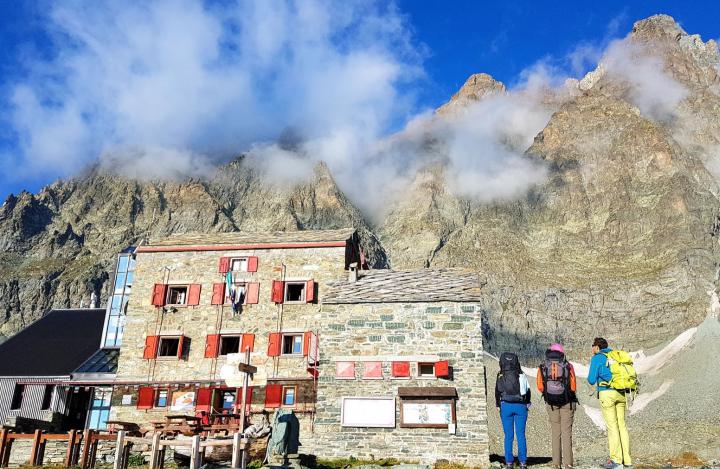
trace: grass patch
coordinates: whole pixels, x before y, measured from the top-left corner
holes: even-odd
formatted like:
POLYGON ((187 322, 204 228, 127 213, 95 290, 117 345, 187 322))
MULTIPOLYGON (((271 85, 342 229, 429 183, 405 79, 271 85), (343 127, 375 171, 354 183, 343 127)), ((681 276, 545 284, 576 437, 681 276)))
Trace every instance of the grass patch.
POLYGON ((695 453, 687 451, 689 452, 684 452, 678 456, 674 458, 669 459, 668 462, 674 467, 701 467, 706 465, 706 462, 702 460, 695 453))

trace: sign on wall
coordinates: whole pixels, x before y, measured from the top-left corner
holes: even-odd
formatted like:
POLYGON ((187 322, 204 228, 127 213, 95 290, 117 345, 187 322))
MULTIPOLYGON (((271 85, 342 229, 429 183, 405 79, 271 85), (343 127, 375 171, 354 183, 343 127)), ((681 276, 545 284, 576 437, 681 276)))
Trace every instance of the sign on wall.
POLYGON ((400 427, 407 427, 447 428, 455 424, 455 400, 408 400, 402 399, 400 402, 400 427))
POLYGON ((195 392, 193 391, 175 391, 172 395, 171 407, 169 408, 173 411, 190 411, 194 410, 195 392))
POLYGON ((395 415, 396 411, 395 400, 394 396, 385 396, 381 397, 343 397, 341 405, 341 425, 348 427, 382 427, 391 428, 395 427, 395 415))

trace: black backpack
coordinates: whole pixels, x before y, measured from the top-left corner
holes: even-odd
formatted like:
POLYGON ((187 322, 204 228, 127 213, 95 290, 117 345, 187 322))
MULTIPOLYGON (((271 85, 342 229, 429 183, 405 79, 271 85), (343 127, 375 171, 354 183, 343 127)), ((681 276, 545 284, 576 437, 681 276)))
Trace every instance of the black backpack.
POLYGON ((500 364, 500 370, 497 376, 497 388, 500 393, 500 400, 510 403, 523 403, 524 399, 520 392, 519 374, 522 372, 517 354, 506 352, 501 355, 499 360, 500 364))
POLYGON ((570 388, 570 366, 562 352, 548 350, 545 354, 545 359, 539 367, 543 382, 543 397, 547 404, 553 407, 560 407, 565 405, 574 400, 572 392, 570 388))

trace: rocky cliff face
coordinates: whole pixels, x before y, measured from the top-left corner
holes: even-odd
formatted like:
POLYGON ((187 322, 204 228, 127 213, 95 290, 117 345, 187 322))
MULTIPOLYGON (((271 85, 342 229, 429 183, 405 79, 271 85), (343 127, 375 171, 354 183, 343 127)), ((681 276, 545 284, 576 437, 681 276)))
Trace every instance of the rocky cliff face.
MULTIPOLYGON (((186 231, 287 230, 357 226, 373 265, 398 267, 467 266, 481 270, 491 294, 485 313, 488 350, 495 351, 509 347, 532 354, 552 339, 562 339, 575 349, 584 350, 588 338, 601 334, 626 348, 654 345, 703 320, 717 280, 719 209, 717 178, 720 166, 712 157, 720 142, 720 84, 717 45, 687 34, 669 17, 657 16, 637 23, 627 42, 636 50, 652 47, 667 74, 684 90, 673 116, 659 118, 638 107, 631 76, 616 74, 610 61, 572 85, 574 91, 543 100, 554 114, 526 152, 526 157, 544 162, 551 171, 547 181, 519 200, 481 204, 455 196, 445 182, 442 165, 430 166, 418 175, 410 191, 389 210, 385 219, 371 227, 341 192, 324 166, 319 166, 312 182, 292 189, 272 187, 237 160, 222 168, 211 181, 161 182, 144 183, 98 174, 53 184, 36 195, 24 193, 5 202, 0 213, 0 332, 10 335, 50 307, 68 306, 105 289, 109 261, 117 251, 148 237, 186 231)), ((438 118, 448 118, 474 103, 506 92, 505 87, 487 75, 474 75, 449 102, 438 110, 438 118)))

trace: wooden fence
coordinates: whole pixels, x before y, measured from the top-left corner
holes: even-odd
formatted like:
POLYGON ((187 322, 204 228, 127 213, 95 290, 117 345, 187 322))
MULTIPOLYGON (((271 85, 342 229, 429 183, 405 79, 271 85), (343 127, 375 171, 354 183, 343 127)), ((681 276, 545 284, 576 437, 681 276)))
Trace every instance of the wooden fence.
POLYGON ((162 469, 167 447, 188 447, 190 456, 190 469, 199 469, 202 464, 203 455, 207 447, 232 446, 232 468, 246 469, 249 441, 238 432, 233 435, 233 439, 203 439, 198 434, 187 440, 163 439, 161 433, 154 433, 151 438, 127 436, 125 430, 118 431, 116 435, 102 434, 92 430, 79 431, 73 430, 65 434, 47 434, 40 430, 27 434, 13 433, 6 429, 0 429, 0 468, 8 468, 13 442, 17 440, 32 440, 32 444, 28 464, 34 466, 42 466, 46 441, 67 441, 68 445, 63 463, 64 467, 78 466, 82 469, 94 469, 96 462, 97 449, 99 441, 116 441, 116 447, 113 469, 126 469, 133 445, 147 445, 150 449, 149 469, 162 469))

